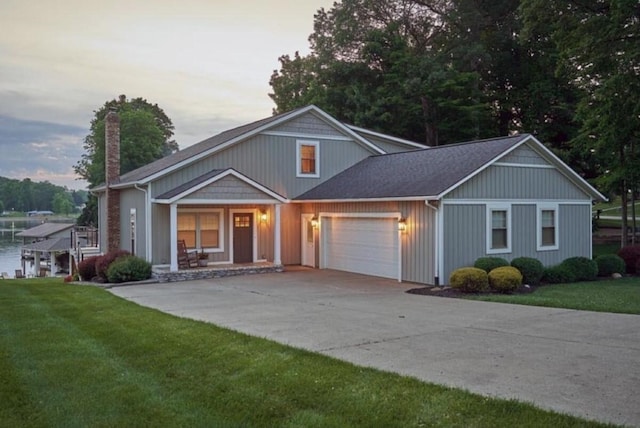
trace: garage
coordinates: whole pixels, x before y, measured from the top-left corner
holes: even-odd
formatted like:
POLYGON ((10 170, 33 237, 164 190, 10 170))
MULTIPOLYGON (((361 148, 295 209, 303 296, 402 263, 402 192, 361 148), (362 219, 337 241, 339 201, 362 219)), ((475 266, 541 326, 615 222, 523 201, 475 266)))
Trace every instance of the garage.
POLYGON ((321 268, 327 268, 400 280, 400 255, 397 217, 367 217, 341 216, 339 217, 322 217, 321 222, 321 268))

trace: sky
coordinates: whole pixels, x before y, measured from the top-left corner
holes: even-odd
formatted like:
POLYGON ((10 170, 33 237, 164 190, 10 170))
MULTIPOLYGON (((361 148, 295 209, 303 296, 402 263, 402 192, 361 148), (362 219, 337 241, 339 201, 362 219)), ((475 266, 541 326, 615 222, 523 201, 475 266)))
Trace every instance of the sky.
POLYGON ((308 37, 313 31, 313 16, 319 8, 330 9, 334 0, 56 0, 1 0, 0 5, 0 159, 0 177, 46 181, 73 189, 85 189, 87 184, 75 175, 73 168, 84 152, 83 143, 95 111, 107 101, 124 94, 129 98, 141 97, 159 105, 174 123, 176 140, 182 149, 230 128, 270 116, 274 105, 268 95, 271 89, 268 83, 272 72, 279 67, 278 57, 298 51, 303 55, 309 51, 308 37))

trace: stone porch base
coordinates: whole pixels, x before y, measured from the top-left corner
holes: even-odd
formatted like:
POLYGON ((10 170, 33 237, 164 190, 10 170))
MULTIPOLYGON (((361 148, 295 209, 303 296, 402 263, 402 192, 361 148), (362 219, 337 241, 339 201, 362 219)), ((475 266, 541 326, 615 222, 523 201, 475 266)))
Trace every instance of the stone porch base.
POLYGON ((180 270, 176 272, 169 271, 168 268, 153 268, 152 277, 159 282, 171 282, 217 278, 231 276, 253 274, 281 272, 284 270, 284 266, 265 262, 263 263, 237 264, 231 265, 220 265, 187 269, 180 270))

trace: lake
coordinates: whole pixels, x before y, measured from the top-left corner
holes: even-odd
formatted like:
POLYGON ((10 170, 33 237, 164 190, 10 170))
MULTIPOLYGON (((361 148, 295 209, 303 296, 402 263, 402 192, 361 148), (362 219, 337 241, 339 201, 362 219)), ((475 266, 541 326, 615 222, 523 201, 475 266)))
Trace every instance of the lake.
MULTIPOLYGON (((21 258, 20 260, 22 242, 22 238, 15 236, 18 232, 37 226, 44 221, 40 218, 31 219, 17 218, 4 218, 0 217, 0 272, 6 272, 13 278, 16 269, 22 269, 21 258)), ((73 220, 60 221, 56 220, 54 222, 61 222, 72 223, 73 220)), ((31 267, 27 263, 27 270, 31 267)))

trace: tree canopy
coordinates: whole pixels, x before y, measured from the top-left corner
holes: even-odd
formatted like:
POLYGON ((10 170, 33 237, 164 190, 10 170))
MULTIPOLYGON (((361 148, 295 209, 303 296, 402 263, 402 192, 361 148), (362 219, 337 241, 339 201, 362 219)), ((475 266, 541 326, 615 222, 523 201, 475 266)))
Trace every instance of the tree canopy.
MULTIPOLYGON (((74 168, 75 172, 89 183, 90 188, 105 182, 105 116, 112 109, 118 112, 120 117, 120 158, 121 164, 120 173, 124 174, 177 151, 179 147, 176 141, 172 139, 174 127, 171 120, 157 104, 152 104, 142 98, 127 99, 125 95, 121 95, 116 99, 108 101, 99 109, 95 111, 94 117, 91 122, 90 133, 85 137, 84 146, 85 152, 74 168)), ((97 202, 95 197, 91 196, 78 220, 78 224, 85 225, 97 225, 97 202)))
POLYGON ((41 182, 34 182, 28 178, 21 180, 0 177, 0 213, 4 211, 26 212, 31 211, 52 211, 57 214, 68 214, 76 211, 76 207, 85 203, 87 199, 87 191, 83 190, 70 190, 65 187, 55 185, 47 181, 41 182))

